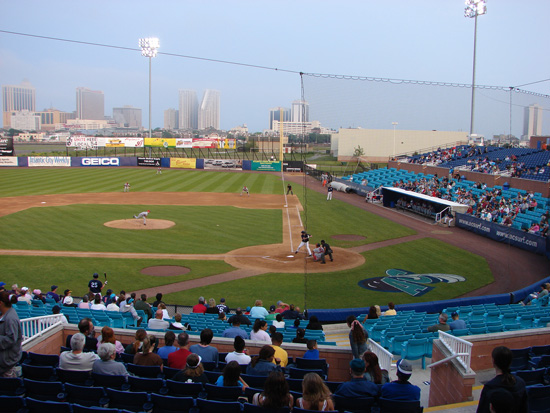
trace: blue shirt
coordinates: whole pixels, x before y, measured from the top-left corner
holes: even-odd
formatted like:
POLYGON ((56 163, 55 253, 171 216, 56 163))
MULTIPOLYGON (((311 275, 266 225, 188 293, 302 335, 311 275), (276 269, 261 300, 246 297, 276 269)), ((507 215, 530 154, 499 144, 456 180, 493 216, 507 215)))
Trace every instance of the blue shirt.
POLYGON ((381 397, 394 400, 416 401, 420 401, 420 389, 419 387, 408 382, 393 381, 382 386, 381 397))
POLYGON ((379 392, 379 386, 363 377, 359 378, 352 378, 350 381, 342 383, 337 389, 334 394, 339 396, 346 397, 354 398, 365 397, 374 397, 378 396, 379 392))
POLYGON ((250 364, 248 366, 246 371, 248 375, 263 376, 268 376, 271 371, 281 371, 281 367, 271 362, 266 360, 260 359, 253 368, 252 364, 250 364))
MULTIPOLYGON (((220 375, 217 380, 216 382, 216 386, 223 387, 224 387, 224 379, 223 375, 220 375)), ((239 386, 242 387, 245 385, 239 380, 238 383, 239 386)), ((226 386, 229 387, 236 387, 234 386, 226 386)))
POLYGON ((467 327, 465 322, 466 321, 459 319, 456 320, 449 323, 450 329, 450 330, 461 329, 466 329, 467 327))
POLYGON ((319 359, 319 350, 317 349, 311 349, 313 350, 308 350, 304 353, 303 358, 306 359, 319 359))
POLYGON ((157 353, 160 357, 164 359, 168 359, 168 355, 173 352, 178 350, 180 348, 173 346, 163 346, 158 349, 157 353))
POLYGON ((230 327, 223 332, 222 336, 228 338, 236 338, 234 337, 239 336, 244 339, 248 339, 248 335, 245 330, 244 330, 239 327, 230 327))
POLYGON ((219 355, 217 348, 210 346, 202 346, 199 344, 194 344, 189 349, 191 352, 200 356, 203 362, 215 362, 217 367, 219 359, 219 355))

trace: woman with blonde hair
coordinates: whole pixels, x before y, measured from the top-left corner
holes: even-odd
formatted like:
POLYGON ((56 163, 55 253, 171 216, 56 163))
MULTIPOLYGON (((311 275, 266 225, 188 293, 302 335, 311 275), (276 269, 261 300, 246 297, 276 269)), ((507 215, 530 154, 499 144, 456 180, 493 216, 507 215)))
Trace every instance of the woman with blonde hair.
POLYGON ((253 318, 258 318, 265 319, 269 314, 269 312, 262 306, 263 304, 262 300, 256 300, 254 306, 254 307, 251 308, 250 313, 250 317, 253 318))
POLYGON ((211 314, 219 314, 219 310, 217 306, 216 307, 216 302, 214 298, 210 298, 208 301, 208 307, 206 311, 206 313, 211 314))
POLYGON ((302 383, 302 397, 297 399, 296 406, 302 409, 321 411, 334 411, 334 404, 331 397, 331 392, 318 374, 314 373, 307 373, 304 377, 302 383))
POLYGON ((117 354, 118 355, 124 352, 124 348, 120 341, 116 340, 115 337, 114 332, 112 328, 108 326, 104 326, 101 331, 101 335, 98 339, 97 347, 104 343, 110 343, 115 345, 115 349, 117 354))

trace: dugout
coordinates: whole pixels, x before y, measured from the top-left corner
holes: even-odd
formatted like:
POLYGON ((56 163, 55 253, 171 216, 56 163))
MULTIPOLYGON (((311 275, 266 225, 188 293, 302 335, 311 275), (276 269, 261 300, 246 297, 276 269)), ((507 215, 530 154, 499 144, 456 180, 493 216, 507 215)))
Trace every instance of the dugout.
MULTIPOLYGON (((435 215, 449 207, 454 214, 459 213, 466 213, 468 209, 468 206, 459 203, 406 190, 401 188, 384 187, 382 188, 383 200, 383 204, 385 207, 394 208, 400 199, 409 203, 411 200, 420 205, 426 205, 432 209, 435 215)), ((415 210, 414 209, 412 212, 421 213, 415 210)))

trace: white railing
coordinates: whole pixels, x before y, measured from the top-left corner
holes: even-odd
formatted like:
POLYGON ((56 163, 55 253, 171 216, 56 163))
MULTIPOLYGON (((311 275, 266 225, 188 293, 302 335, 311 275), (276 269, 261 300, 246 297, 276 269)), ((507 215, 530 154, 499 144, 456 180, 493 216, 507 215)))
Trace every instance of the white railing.
POLYGON ((432 367, 452 359, 455 358, 462 366, 466 372, 470 371, 471 356, 473 344, 467 341, 460 338, 444 332, 439 330, 439 339, 451 354, 451 356, 431 364, 427 367, 432 367))
POLYGON ((62 315, 61 314, 57 315, 52 315, 20 319, 22 330, 23 340, 22 345, 24 345, 36 337, 41 336, 47 332, 51 330, 56 326, 61 324, 62 320, 62 315))
POLYGON ((368 341, 370 351, 371 351, 377 355, 379 362, 380 368, 389 372, 392 364, 393 354, 387 350, 373 340, 369 338, 368 341))

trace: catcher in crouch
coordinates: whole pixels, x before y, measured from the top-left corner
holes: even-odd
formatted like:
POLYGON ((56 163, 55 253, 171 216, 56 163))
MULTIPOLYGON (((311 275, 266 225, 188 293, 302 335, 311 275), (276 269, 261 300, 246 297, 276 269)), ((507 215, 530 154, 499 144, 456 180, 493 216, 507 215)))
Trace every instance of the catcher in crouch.
POLYGON ((149 210, 142 212, 137 215, 132 216, 136 219, 143 218, 143 224, 146 225, 147 217, 150 212, 150 210, 149 210))

